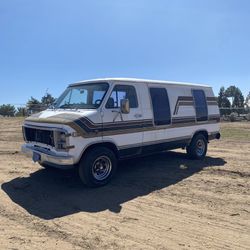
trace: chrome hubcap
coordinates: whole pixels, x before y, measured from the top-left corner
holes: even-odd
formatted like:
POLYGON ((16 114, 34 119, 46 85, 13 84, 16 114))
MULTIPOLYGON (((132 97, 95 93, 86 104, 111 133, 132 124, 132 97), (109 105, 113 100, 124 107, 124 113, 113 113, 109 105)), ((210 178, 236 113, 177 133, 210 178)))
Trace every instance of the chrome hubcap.
POLYGON ((196 148, 196 152, 198 156, 202 156, 204 154, 205 150, 205 144, 204 140, 199 139, 198 141, 197 139, 196 148))
POLYGON ((93 176, 95 179, 100 181, 106 179, 109 175, 112 169, 112 164, 109 158, 105 156, 101 156, 97 158, 93 164, 92 168, 92 172, 93 176))

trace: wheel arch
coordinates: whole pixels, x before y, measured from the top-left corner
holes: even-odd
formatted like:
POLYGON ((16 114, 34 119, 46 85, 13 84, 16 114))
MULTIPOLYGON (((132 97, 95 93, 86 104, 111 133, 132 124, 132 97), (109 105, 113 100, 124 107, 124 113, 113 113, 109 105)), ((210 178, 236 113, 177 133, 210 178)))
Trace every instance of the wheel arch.
POLYGON ((207 141, 208 143, 208 131, 205 129, 200 129, 202 130, 198 130, 194 132, 189 143, 190 144, 195 135, 196 136, 198 134, 202 134, 205 138, 207 141))
POLYGON ((96 147, 105 147, 113 151, 115 155, 117 158, 117 159, 119 158, 119 154, 117 145, 113 142, 109 141, 105 141, 101 142, 95 142, 88 145, 84 148, 78 160, 78 162, 92 149, 96 147))

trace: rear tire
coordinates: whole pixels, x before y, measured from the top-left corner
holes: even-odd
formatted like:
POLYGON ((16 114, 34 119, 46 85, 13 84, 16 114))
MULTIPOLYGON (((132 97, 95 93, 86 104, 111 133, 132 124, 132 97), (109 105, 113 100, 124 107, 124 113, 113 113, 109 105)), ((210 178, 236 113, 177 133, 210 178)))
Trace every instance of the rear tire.
POLYGON ((205 158, 207 150, 207 141, 204 135, 202 134, 198 134, 193 137, 191 142, 186 148, 188 156, 192 159, 198 159, 200 160, 205 158))
POLYGON ((80 161, 79 166, 79 175, 81 180, 86 186, 91 187, 97 187, 102 186, 108 183, 114 175, 116 171, 117 165, 117 160, 115 155, 113 151, 108 148, 104 147, 98 147, 92 149, 85 154, 80 161))

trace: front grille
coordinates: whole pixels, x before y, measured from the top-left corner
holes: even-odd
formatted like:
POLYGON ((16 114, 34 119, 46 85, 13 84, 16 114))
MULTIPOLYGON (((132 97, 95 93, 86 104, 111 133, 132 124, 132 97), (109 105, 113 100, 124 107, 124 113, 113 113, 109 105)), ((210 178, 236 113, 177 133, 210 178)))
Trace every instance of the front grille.
POLYGON ((46 144, 54 147, 55 146, 54 139, 54 135, 53 131, 49 130, 36 129, 36 128, 25 127, 23 128, 24 134, 24 138, 25 136, 26 141, 37 142, 46 144))

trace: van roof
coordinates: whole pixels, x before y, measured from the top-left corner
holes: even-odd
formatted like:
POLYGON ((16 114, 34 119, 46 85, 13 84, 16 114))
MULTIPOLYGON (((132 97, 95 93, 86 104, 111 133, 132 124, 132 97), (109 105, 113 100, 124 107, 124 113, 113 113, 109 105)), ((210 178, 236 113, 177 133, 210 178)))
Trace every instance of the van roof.
POLYGON ((88 83, 101 82, 128 82, 141 83, 160 84, 176 85, 189 86, 195 86, 206 87, 210 87, 210 86, 202 84, 183 82, 167 81, 157 80, 141 79, 135 78, 100 78, 96 79, 93 79, 76 82, 69 85, 70 86, 75 86, 88 83))

